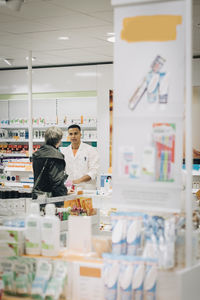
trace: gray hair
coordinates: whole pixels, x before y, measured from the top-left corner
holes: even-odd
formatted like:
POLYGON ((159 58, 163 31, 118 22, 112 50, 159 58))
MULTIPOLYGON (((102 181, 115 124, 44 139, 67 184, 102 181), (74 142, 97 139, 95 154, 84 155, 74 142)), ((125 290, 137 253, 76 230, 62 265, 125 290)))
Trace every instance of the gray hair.
POLYGON ((45 131, 45 140, 46 144, 50 145, 55 146, 61 141, 63 134, 62 130, 59 127, 53 126, 49 128, 45 131))

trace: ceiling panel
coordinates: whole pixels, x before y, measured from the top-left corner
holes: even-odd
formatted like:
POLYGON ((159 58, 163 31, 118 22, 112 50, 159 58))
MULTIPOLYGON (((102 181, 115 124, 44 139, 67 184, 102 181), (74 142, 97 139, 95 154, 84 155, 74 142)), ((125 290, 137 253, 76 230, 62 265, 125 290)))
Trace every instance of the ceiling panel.
POLYGON ((20 16, 12 16, 8 14, 5 14, 1 13, 1 8, 0 10, 0 24, 3 23, 7 23, 21 21, 23 18, 20 16))
POLYGON ((12 22, 6 23, 2 23, 0 27, 0 32, 16 33, 20 34, 23 33, 36 32, 48 30, 54 30, 59 28, 51 24, 47 25, 48 24, 43 24, 36 22, 26 21, 22 20, 24 21, 12 22))
POLYGON ((62 17, 71 14, 71 11, 60 6, 56 5, 56 3, 52 4, 51 5, 51 1, 39 1, 31 0, 33 1, 25 2, 21 8, 20 13, 19 11, 20 16, 26 18, 30 20, 33 19, 39 18, 56 17, 62 17))
POLYGON ((114 58, 113 57, 113 49, 114 51, 113 47, 103 46, 101 48, 97 47, 89 48, 84 48, 84 50, 89 52, 92 53, 98 54, 102 54, 111 58, 110 59, 114 58))
MULTIPOLYGON (((110 61, 113 61, 113 44, 107 41, 108 33, 113 33, 113 9, 111 5, 111 0, 25 0, 21 7, 20 11, 16 11, 0 6, 0 68, 21 67, 27 67, 26 57, 31 49, 32 55, 37 58, 33 63, 34 66, 68 64, 110 61), (13 66, 6 65, 1 58, 9 58, 13 59, 13 66), (62 36, 67 36, 69 40, 58 40, 62 36)), ((200 0, 193 0, 193 54, 200 55, 200 0)))
POLYGON ((93 16, 100 19, 104 20, 112 24, 113 22, 113 12, 111 11, 105 11, 101 12, 96 12, 91 15, 93 16))
POLYGON ((88 58, 92 58, 92 57, 96 58, 101 56, 104 62, 104 59, 106 59, 107 55, 105 55, 94 53, 92 56, 91 52, 87 51, 88 50, 84 48, 82 49, 70 49, 59 51, 47 51, 46 53, 50 55, 59 56, 59 57, 68 58, 69 56, 74 58, 77 57, 78 57, 79 60, 76 62, 79 63, 85 56, 87 59, 88 62, 88 58))
POLYGON ((109 10, 112 11, 111 2, 111 0, 51 0, 50 2, 53 4, 64 7, 68 9, 79 11, 83 13, 90 13, 94 12, 105 11, 109 10))
POLYGON ((0 45, 0 54, 1 52, 0 58, 2 57, 18 59, 16 58, 20 57, 24 57, 24 59, 27 55, 27 51, 23 50, 24 49, 12 48, 8 46, 4 46, 0 45))
POLYGON ((51 26, 51 24, 55 25, 53 26, 59 28, 69 28, 67 29, 74 28, 81 28, 86 27, 97 26, 106 25, 108 22, 100 19, 88 16, 83 14, 77 13, 73 13, 68 16, 62 17, 54 17, 38 19, 38 21, 36 18, 35 22, 39 21, 41 23, 51 26))

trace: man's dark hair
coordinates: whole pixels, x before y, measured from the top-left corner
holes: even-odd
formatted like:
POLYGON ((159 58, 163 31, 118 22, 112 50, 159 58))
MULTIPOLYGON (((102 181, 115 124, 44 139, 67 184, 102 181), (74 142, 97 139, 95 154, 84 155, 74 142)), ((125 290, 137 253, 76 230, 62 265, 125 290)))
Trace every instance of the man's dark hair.
POLYGON ((68 132, 69 130, 70 129, 76 128, 80 131, 81 131, 81 127, 80 126, 76 124, 73 124, 68 127, 68 132))

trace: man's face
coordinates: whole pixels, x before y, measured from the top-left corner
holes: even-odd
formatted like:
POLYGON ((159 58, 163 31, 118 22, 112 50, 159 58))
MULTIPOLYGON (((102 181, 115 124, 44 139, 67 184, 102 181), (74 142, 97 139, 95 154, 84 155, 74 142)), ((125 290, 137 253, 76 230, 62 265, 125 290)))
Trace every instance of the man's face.
POLYGON ((74 145, 79 145, 81 141, 81 133, 78 128, 72 128, 68 130, 68 134, 71 142, 73 146, 74 145))

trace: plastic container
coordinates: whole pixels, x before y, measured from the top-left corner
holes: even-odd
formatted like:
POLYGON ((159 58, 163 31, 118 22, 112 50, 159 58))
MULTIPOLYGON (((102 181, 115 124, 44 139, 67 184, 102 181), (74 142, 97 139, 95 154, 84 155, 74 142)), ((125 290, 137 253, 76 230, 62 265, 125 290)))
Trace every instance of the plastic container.
POLYGON ((60 222, 59 218, 55 215, 55 205, 53 204, 47 204, 45 208, 45 212, 46 214, 42 219, 41 227, 42 255, 47 256, 58 256, 60 249, 60 222))
POLYGON ((26 254, 34 255, 38 255, 41 254, 41 231, 40 226, 41 228, 41 223, 40 208, 38 203, 31 203, 30 209, 30 213, 27 217, 26 222, 25 241, 25 246, 26 254))

